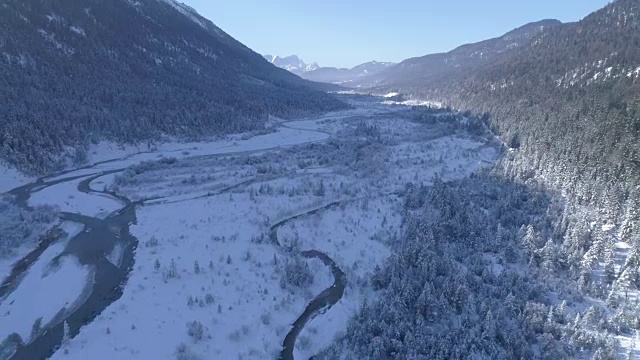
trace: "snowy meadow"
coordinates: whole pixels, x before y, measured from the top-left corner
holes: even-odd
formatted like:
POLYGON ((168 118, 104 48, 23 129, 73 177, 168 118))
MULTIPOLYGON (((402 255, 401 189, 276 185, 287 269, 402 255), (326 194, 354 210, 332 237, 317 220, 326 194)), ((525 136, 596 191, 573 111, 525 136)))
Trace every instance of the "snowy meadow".
MULTIPOLYGON (((460 180, 491 164, 499 153, 495 140, 478 125, 464 116, 437 109, 382 104, 378 99, 350 97, 355 109, 309 119, 285 122, 274 119, 267 134, 237 136, 204 144, 169 144, 152 149, 112 149, 113 158, 104 154, 109 148, 103 144, 94 155, 99 164, 48 179, 79 177, 32 192, 27 204, 34 206, 52 205, 60 211, 104 219, 118 213, 125 199, 136 203, 136 220, 128 229, 138 242, 134 252, 135 262, 122 289, 122 295, 71 336, 66 337, 52 358, 198 358, 202 357, 255 359, 278 358, 291 327, 314 299, 327 296, 336 280, 330 268, 318 259, 301 256, 304 251, 318 251, 332 259, 345 275, 344 288, 338 300, 323 307, 303 326, 292 350, 295 359, 319 354, 345 332, 349 319, 367 302, 373 302, 382 295, 371 279, 392 253, 403 231, 403 210, 407 183, 426 187, 435 182, 460 180)), ((48 286, 67 283, 67 300, 35 306, 50 307, 39 321, 44 329, 62 320, 49 315, 82 300, 84 283, 92 278, 93 267, 72 262, 73 256, 62 256, 55 274, 39 279, 48 286), (74 274, 61 280, 69 270, 74 274)), ((44 253, 0 304, 6 314, 0 326, 3 334, 17 333, 24 345, 30 342, 28 334, 38 316, 11 307, 7 302, 30 296, 27 287, 34 286, 30 276, 36 276, 49 266, 50 258, 44 253)), ((103 256, 117 268, 124 249, 117 241, 103 256)), ((63 238, 55 246, 65 247, 63 238)))

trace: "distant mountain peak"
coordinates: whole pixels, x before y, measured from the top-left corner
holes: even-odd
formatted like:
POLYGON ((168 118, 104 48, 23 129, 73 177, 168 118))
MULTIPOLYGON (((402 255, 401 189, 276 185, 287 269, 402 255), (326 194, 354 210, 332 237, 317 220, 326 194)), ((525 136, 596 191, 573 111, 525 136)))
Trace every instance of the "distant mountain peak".
POLYGON ((368 76, 355 80, 350 86, 364 87, 385 86, 393 83, 414 84, 420 84, 431 81, 432 77, 445 73, 452 72, 468 71, 484 64, 489 64, 503 54, 525 46, 538 36, 549 31, 553 28, 562 26, 562 21, 547 19, 526 24, 497 37, 474 43, 465 44, 445 53, 430 54, 405 60, 395 66, 390 66, 384 69, 374 76, 368 76))
POLYGON ((386 69, 395 65, 395 63, 387 62, 381 62, 373 60, 369 62, 358 65, 350 69, 345 68, 325 67, 318 68, 312 71, 305 72, 299 76, 309 80, 320 82, 336 84, 350 84, 357 80, 357 79, 376 74, 386 69))
POLYGON ((318 64, 314 62, 309 64, 306 63, 296 55, 292 55, 283 57, 276 55, 272 55, 268 54, 263 56, 265 59, 274 65, 289 71, 295 74, 300 75, 303 73, 315 70, 319 68, 318 64))

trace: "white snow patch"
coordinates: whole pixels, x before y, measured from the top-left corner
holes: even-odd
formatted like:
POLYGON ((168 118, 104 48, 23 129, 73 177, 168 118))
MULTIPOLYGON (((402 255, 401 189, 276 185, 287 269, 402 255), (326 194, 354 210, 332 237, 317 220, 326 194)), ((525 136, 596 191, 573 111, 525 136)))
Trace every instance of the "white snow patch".
POLYGON ((606 232, 611 230, 611 229, 615 228, 615 225, 613 224, 604 224, 604 226, 603 224, 601 228, 602 230, 602 231, 606 232))
POLYGON ((38 31, 45 39, 46 40, 54 45, 57 49, 62 51, 65 54, 69 56, 74 54, 75 50, 69 46, 61 42, 56 39, 55 34, 51 34, 47 33, 44 29, 38 29, 38 31))
POLYGON ((112 264, 117 267, 121 267, 122 262, 124 253, 124 249, 121 243, 116 243, 111 253, 106 256, 106 259, 112 264))
POLYGON ((29 183, 35 179, 25 176, 16 169, 0 162, 0 193, 4 193, 17 187, 29 183))
POLYGON ((389 100, 381 102, 385 105, 392 105, 413 106, 426 106, 434 108, 441 108, 443 103, 439 102, 428 101, 418 100, 408 100, 397 102, 399 101, 387 101, 389 100))
POLYGON ((71 26, 70 29, 72 31, 75 33, 84 37, 86 37, 86 33, 85 33, 84 29, 75 26, 71 26))
POLYGON ((62 23, 64 20, 65 19, 56 14, 49 14, 51 15, 46 15, 46 17, 49 21, 50 22, 62 23))
POLYGON ((93 272, 89 267, 80 265, 76 258, 72 256, 61 257, 58 264, 52 264, 51 259, 65 248, 61 242, 50 247, 31 268, 16 290, 0 303, 0 313, 3 317, 0 323, 0 339, 4 339, 12 333, 17 333, 26 343, 30 339, 32 327, 38 318, 42 318, 42 324, 44 328, 60 311, 72 311, 75 303, 86 294, 87 287, 92 285, 93 272))
POLYGON ((77 190, 78 184, 85 179, 81 178, 74 181, 66 182, 45 188, 32 194, 29 200, 29 204, 33 206, 42 205, 57 205, 62 211, 81 214, 94 217, 105 218, 111 213, 121 208, 123 206, 112 198, 98 194, 86 194, 82 193, 77 190))

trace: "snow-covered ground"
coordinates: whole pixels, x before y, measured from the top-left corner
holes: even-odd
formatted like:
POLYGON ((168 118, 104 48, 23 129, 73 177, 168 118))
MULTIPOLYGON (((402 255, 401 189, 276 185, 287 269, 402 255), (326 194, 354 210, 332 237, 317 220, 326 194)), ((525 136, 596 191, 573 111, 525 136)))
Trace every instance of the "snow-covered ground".
POLYGON ((112 212, 119 209, 122 205, 110 197, 93 194, 87 194, 77 191, 78 184, 84 180, 84 178, 76 180, 62 183, 49 187, 43 189, 32 194, 29 200, 29 205, 34 206, 41 205, 54 204, 58 206, 61 211, 81 214, 94 217, 105 218, 112 212))
POLYGON ((64 250, 66 245, 70 239, 81 231, 82 226, 69 222, 64 222, 61 226, 68 235, 46 249, 36 262, 31 266, 15 291, 9 294, 7 298, 0 302, 0 313, 2 317, 0 324, 0 339, 4 339, 10 334, 15 332, 27 343, 31 337, 32 331, 35 322, 40 318, 42 329, 61 311, 72 311, 77 301, 86 295, 86 287, 92 280, 92 269, 81 266, 73 256, 64 256, 54 261, 64 250))
POLYGON ((4 193, 12 189, 29 182, 34 180, 22 174, 14 168, 6 164, 0 162, 0 194, 4 193))
POLYGON ((299 238, 301 249, 311 248, 319 250, 330 256, 347 275, 348 285, 342 300, 322 315, 315 318, 304 328, 298 339, 294 357, 307 359, 332 343, 333 338, 345 329, 350 318, 358 309, 364 298, 375 296, 369 287, 368 282, 376 266, 382 266, 384 261, 390 254, 389 246, 395 239, 400 229, 399 200, 395 195, 371 200, 360 200, 351 202, 318 215, 299 219, 281 229, 279 235, 286 243, 299 238))
MULTIPOLYGON (((25 245, 15 250, 14 255, 9 258, 0 258, 0 278, 3 278, 9 274, 14 265, 17 260, 22 258, 28 254, 29 252, 33 251, 33 244, 30 246, 25 245)), ((53 245, 56 246, 64 246, 60 244, 66 244, 66 242, 81 231, 82 231, 83 226, 79 224, 65 221, 58 225, 67 235, 60 243, 53 245)), ((54 224, 50 225, 54 227, 54 224)), ((47 251, 51 251, 48 248, 47 251)))
MULTIPOLYGON (((87 176, 46 188, 33 194, 30 204, 56 204, 64 211, 102 217, 123 205, 99 194, 82 194, 75 189, 83 179, 97 172, 134 166, 136 170, 98 178, 91 183, 93 189, 110 188, 131 199, 154 199, 137 208, 137 223, 129 228, 140 243, 135 254, 135 264, 122 296, 53 356, 60 359, 167 358, 189 354, 206 358, 268 359, 277 357, 289 328, 313 298, 334 283, 332 273, 318 259, 300 260, 300 250, 318 250, 327 254, 348 276, 344 297, 332 308, 312 320, 301 333, 296 344, 296 356, 311 356, 329 344, 364 300, 376 297, 368 281, 376 266, 383 266, 400 231, 401 192, 408 182, 427 183, 438 177, 448 180, 464 177, 490 162, 497 153, 483 139, 411 121, 403 107, 377 104, 310 119, 275 124, 277 131, 258 136, 234 136, 208 143, 166 144, 153 148, 119 147, 103 142, 90 152, 91 163, 117 159, 94 167, 65 174, 61 177, 87 176), (291 285, 288 264, 302 261, 313 275, 313 281, 299 286, 291 285), (277 229, 278 246, 269 235, 271 225, 300 214, 277 229), (317 213, 305 215, 308 211, 321 208, 317 213)), ((25 279, 11 296, 28 297, 38 281, 25 279)), ((88 268, 69 276, 73 283, 88 276, 88 268)), ((78 297, 77 287, 65 293, 67 303, 78 297)), ((52 277, 73 264, 68 258, 52 277)), ((109 261, 118 262, 117 248, 109 261)), ((34 265, 29 274, 41 271, 34 265)), ((48 254, 38 261, 46 264, 48 254)))
MULTIPOLYGON (((272 358, 276 354, 289 326, 312 298, 333 283, 330 271, 316 259, 308 262, 315 277, 312 286, 299 292, 291 293, 280 288, 280 265, 289 256, 270 244, 257 244, 252 242, 252 237, 261 233, 262 224, 254 222, 260 215, 247 194, 234 194, 224 196, 143 208, 138 211, 138 224, 130 230, 141 242, 136 253, 136 264, 122 298, 82 331, 69 347, 71 355, 100 354, 101 358, 168 358, 181 342, 191 345, 192 340, 187 336, 187 321, 200 321, 212 337, 192 346, 201 354, 208 354, 215 358, 235 358, 242 353, 258 358, 272 358), (177 272, 174 278, 170 274, 173 263, 177 272), (142 341, 142 338, 154 338, 154 342, 142 341)), ((283 199, 274 198, 270 203, 264 203, 262 211, 279 209, 283 199)))

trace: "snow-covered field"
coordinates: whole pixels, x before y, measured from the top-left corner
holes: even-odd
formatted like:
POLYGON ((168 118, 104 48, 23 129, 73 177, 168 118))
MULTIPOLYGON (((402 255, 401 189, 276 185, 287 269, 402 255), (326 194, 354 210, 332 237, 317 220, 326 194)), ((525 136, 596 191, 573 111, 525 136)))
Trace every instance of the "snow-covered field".
POLYGON ((33 193, 29 201, 29 205, 34 206, 52 204, 57 205, 61 211, 81 214, 94 217, 104 218, 113 211, 117 210, 122 206, 118 202, 109 197, 92 194, 85 194, 77 191, 78 184, 85 179, 82 178, 77 180, 61 183, 57 185, 45 188, 37 192, 33 193))
POLYGON ((11 167, 4 163, 0 163, 0 194, 10 190, 28 182, 33 180, 18 172, 15 168, 11 167))
POLYGON ((55 259, 63 252, 68 241, 82 230, 82 226, 69 222, 64 222, 61 226, 68 235, 49 247, 44 252, 31 267, 21 282, 19 287, 0 303, 0 313, 2 317, 0 324, 0 339, 4 339, 15 331, 26 343, 30 339, 34 325, 38 319, 42 327, 54 319, 59 312, 71 311, 79 299, 86 295, 85 287, 92 281, 92 269, 81 266, 73 256, 65 256, 55 259))
MULTIPOLYGON (((309 119, 275 124, 277 130, 264 135, 231 137, 209 143, 167 144, 147 149, 118 147, 104 142, 90 152, 91 162, 119 159, 66 174, 61 177, 86 176, 46 188, 33 194, 30 204, 55 204, 65 211, 100 217, 120 208, 121 204, 107 197, 77 192, 76 185, 91 174, 134 166, 123 173, 101 177, 90 183, 93 189, 109 188, 133 200, 145 200, 137 210, 137 222, 129 230, 139 240, 134 266, 122 296, 53 356, 60 359, 179 358, 261 359, 276 358, 291 325, 314 297, 333 284, 333 275, 321 261, 300 259, 300 250, 318 250, 330 256, 348 277, 344 297, 332 308, 310 321, 297 339, 295 355, 307 358, 328 345, 364 300, 376 296, 369 284, 370 275, 391 254, 393 243, 401 231, 402 192, 408 182, 427 183, 436 178, 450 180, 465 177, 491 161, 497 154, 483 139, 437 125, 427 125, 411 121, 406 107, 375 105, 309 119), (278 243, 274 242, 270 226, 300 214, 276 229, 278 243), (291 274, 292 264, 303 264, 302 272, 291 274), (301 274, 311 274, 312 280, 300 278, 301 274)), ((42 269, 50 262, 48 252, 29 271, 29 276, 10 297, 17 299, 13 305, 1 301, 0 309, 20 303, 20 298, 30 298, 34 286, 45 291, 60 276, 68 276, 70 289, 51 306, 60 309, 77 299, 83 288, 76 284, 90 275, 90 269, 74 268, 73 259, 63 258, 57 270, 41 278, 42 269)), ((22 318, 20 325, 3 329, 0 338, 13 331, 28 337, 32 322, 40 315, 34 313, 31 320, 21 310, 12 311, 22 318)), ((46 251, 58 252, 59 243, 46 251)))

